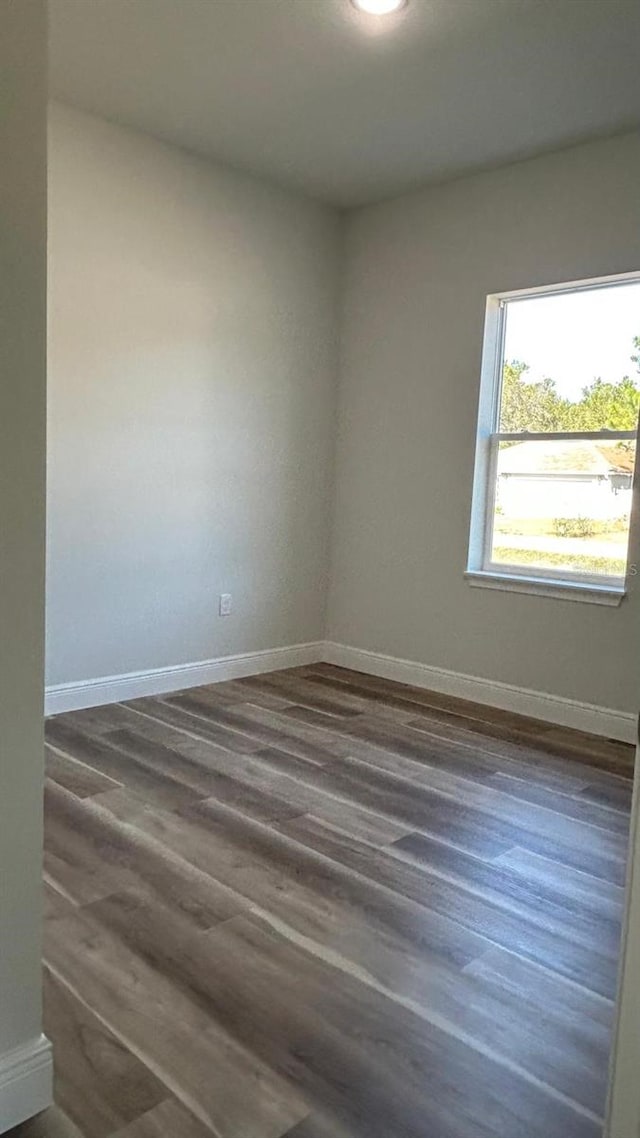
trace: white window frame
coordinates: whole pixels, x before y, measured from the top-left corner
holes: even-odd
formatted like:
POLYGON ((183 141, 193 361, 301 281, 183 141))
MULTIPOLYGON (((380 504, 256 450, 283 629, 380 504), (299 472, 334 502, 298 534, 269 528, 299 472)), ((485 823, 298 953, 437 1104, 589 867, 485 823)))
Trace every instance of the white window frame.
MULTIPOLYGON (((499 441, 508 441, 611 439, 637 439, 637 431, 555 432, 499 432, 507 303, 513 300, 571 293, 640 282, 640 271, 598 278, 492 294, 487 297, 484 331, 468 562, 465 576, 471 585, 614 605, 619 604, 625 595, 630 569, 628 554, 626 579, 568 572, 560 576, 554 570, 513 565, 491 562, 491 550, 499 441)), ((628 550, 632 549, 637 480, 634 475, 633 501, 628 550)))

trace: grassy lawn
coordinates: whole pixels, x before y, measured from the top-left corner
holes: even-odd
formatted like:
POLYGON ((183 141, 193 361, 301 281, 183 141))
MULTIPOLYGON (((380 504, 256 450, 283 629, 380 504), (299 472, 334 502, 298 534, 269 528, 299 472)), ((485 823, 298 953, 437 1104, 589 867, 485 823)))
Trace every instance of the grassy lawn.
POLYGON ((498 546, 493 549, 492 557, 494 561, 505 564, 528 565, 549 568, 556 566, 592 574, 612 576, 624 576, 626 568, 626 560, 622 559, 602 557, 595 557, 581 554, 565 555, 558 553, 540 553, 534 550, 526 550, 498 546))
MULTIPOLYGON (((535 536, 557 536, 557 532, 554 526, 554 518, 511 518, 507 519, 498 513, 495 517, 495 532, 512 535, 535 536)), ((624 517, 605 521, 592 521, 592 535, 604 540, 622 544, 626 543, 629 523, 629 518, 624 517)))

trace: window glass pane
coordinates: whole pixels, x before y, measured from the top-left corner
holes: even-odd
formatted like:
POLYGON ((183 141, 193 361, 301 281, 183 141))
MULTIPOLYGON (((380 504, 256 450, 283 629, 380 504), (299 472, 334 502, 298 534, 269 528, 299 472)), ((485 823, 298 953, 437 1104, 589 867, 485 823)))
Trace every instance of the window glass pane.
POLYGON ((588 440, 500 442, 498 446, 494 509, 491 544, 491 563, 530 572, 541 570, 561 577, 571 574, 625 578, 636 441, 613 438, 602 442, 588 440))
POLYGON ((571 292, 505 301, 505 325, 499 429, 504 432, 525 431, 560 431, 635 430, 640 400, 640 281, 571 292))

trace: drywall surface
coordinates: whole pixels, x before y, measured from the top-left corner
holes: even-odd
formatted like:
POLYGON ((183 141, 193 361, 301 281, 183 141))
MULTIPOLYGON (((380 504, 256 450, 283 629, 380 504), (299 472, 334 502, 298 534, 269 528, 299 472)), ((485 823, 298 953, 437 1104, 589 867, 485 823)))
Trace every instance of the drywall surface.
POLYGON ((336 312, 341 223, 333 211, 64 106, 54 105, 50 117, 50 250, 47 683, 66 683, 314 640, 322 636, 326 599, 336 371, 336 312), (232 593, 233 614, 218 616, 220 593, 232 593))
POLYGON ((44 530, 46 269, 46 16, 44 3, 34 0, 30 4, 0 3, 0 329, 0 1131, 16 1119, 13 1080, 22 1077, 15 1060, 16 1053, 38 1043, 41 1029, 40 988, 40 955, 43 750, 44 530))
POLYGON ((472 588, 465 580, 485 299, 489 293, 640 269, 640 136, 635 134, 580 147, 458 181, 352 213, 346 235, 346 269, 337 454, 335 519, 328 629, 331 640, 456 671, 626 711, 636 711, 640 702, 640 594, 637 584, 619 609, 561 600, 472 588))

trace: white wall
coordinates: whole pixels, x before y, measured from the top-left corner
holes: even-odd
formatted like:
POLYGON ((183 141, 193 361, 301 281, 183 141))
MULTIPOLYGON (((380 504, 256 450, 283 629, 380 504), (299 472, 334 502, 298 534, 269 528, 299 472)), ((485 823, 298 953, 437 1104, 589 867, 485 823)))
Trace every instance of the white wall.
POLYGON ((0 1132, 47 1104, 50 1080, 50 1059, 41 1037, 40 979, 41 863, 44 546, 46 159, 46 44, 45 5, 39 0, 25 4, 0 4, 0 910, 0 1132))
POLYGON ((336 369, 335 353, 340 227, 337 215, 324 207, 197 159, 147 138, 62 106, 54 106, 50 120, 49 522, 48 527, 47 682, 58 684, 313 640, 323 636, 328 566, 328 535, 336 369), (233 593, 234 615, 219 619, 216 609, 220 592, 233 593))
POLYGON ((640 136, 634 134, 569 150, 461 180, 358 211, 348 224, 334 539, 328 629, 331 640, 419 662, 631 712, 640 704, 640 594, 637 587, 619 609, 470 588, 465 579, 483 323, 486 294, 640 269, 640 136))

